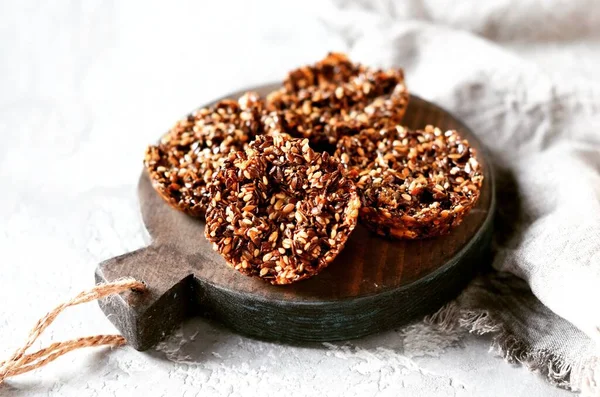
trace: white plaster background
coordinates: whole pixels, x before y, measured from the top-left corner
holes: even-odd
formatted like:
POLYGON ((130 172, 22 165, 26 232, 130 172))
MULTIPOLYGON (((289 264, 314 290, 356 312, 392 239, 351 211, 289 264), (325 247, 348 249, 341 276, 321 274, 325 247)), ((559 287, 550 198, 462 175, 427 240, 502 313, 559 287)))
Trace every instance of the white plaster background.
MULTIPOLYGON (((329 2, 206 2, 143 2, 74 0, 61 2, 25 1, 0 1, 0 231, 0 353, 2 358, 22 342, 33 323, 55 304, 92 285, 94 268, 99 261, 143 246, 147 238, 139 217, 135 189, 145 145, 153 141, 179 117, 205 102, 242 87, 282 78, 287 69, 322 57, 329 50, 348 50, 353 44, 352 30, 335 25, 335 21, 377 24, 377 10, 384 2, 340 12, 329 2)), ((9 380, 0 390, 0 396, 124 396, 295 395, 394 396, 559 396, 569 394, 546 384, 543 380, 488 353, 489 340, 468 335, 445 334, 417 325, 346 343, 294 346, 257 341, 237 335, 215 324, 198 319, 188 322, 154 352, 140 353, 130 348, 85 350, 67 355, 44 368, 9 380)), ((567 42, 552 41, 552 30, 544 32, 550 43, 533 45, 499 34, 480 24, 465 27, 496 40, 509 49, 553 72, 598 79, 599 43, 572 38, 567 42)), ((42 344, 73 337, 116 331, 94 303, 68 312, 44 335, 42 344)), ((437 20, 430 1, 411 1, 389 12, 437 20)), ((594 24, 593 1, 586 22, 594 24)), ((448 23, 461 26, 459 15, 448 23)), ((497 10, 506 2, 496 0, 497 10)))

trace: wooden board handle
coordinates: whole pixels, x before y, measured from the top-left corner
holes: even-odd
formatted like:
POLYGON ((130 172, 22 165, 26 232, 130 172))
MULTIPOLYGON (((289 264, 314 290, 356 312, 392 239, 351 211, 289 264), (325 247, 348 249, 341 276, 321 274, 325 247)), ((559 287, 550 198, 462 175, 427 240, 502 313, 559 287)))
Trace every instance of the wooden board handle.
POLYGON ((178 257, 174 250, 168 246, 150 246, 133 252, 107 260, 99 265, 95 274, 96 282, 111 282, 125 276, 132 277, 145 283, 148 287, 147 291, 141 294, 126 293, 109 297, 99 301, 100 307, 121 333, 132 347, 138 350, 145 350, 153 346, 186 318, 193 314, 197 306, 197 285, 192 274, 182 274, 180 269, 190 269, 192 266, 173 266, 189 260, 184 257, 178 257))

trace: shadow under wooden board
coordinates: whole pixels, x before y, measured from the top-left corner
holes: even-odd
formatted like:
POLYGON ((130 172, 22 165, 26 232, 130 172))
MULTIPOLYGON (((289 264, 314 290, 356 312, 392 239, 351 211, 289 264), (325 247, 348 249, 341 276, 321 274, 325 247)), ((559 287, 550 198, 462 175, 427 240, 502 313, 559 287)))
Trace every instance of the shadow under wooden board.
MULTIPOLYGON (((109 282, 128 276, 145 282, 149 288, 145 293, 126 293, 100 301, 101 308, 135 349, 144 350, 153 346, 186 318, 195 315, 209 315, 236 331, 250 336, 285 341, 329 341, 355 338, 401 325, 435 310, 458 294, 470 279, 489 251, 495 202, 493 173, 484 148, 468 128, 440 107, 412 95, 404 124, 414 128, 422 128, 429 123, 444 129, 457 129, 477 149, 485 178, 480 199, 461 225, 444 237, 414 241, 391 241, 375 236, 359 225, 349 239, 344 250, 322 273, 310 279, 287 286, 273 286, 258 279, 247 277, 231 269, 204 238, 204 223, 174 210, 155 193, 146 173, 142 173, 139 182, 139 200, 144 223, 152 239, 151 246, 102 262, 96 270, 96 282, 109 282)), ((252 88, 262 94, 272 91, 275 84, 252 88)), ((238 97, 240 92, 227 97, 238 97)))

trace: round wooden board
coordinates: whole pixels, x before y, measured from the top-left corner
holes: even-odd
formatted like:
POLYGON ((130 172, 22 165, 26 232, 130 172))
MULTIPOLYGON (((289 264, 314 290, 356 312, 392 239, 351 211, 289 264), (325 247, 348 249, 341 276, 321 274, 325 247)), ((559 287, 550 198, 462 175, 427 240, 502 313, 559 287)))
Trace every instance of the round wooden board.
MULTIPOLYGON (((359 225, 351 236, 343 251, 328 268, 315 277, 287 286, 273 286, 261 280, 247 277, 231 269, 204 238, 204 223, 172 209, 154 191, 145 172, 139 180, 139 198, 144 222, 153 242, 149 247, 103 262, 96 271, 97 282, 109 282, 127 275, 142 280, 149 286, 149 292, 142 294, 131 293, 101 301, 100 306, 133 346, 141 350, 151 347, 187 316, 198 314, 211 315, 238 332, 258 337, 289 341, 324 341, 350 339, 398 326, 434 310, 453 297, 465 286, 489 250, 494 208, 494 181, 491 166, 479 141, 467 127, 444 110, 412 94, 404 123, 411 128, 422 128, 427 124, 460 131, 478 151, 485 177, 480 199, 461 225, 446 236, 418 241, 390 241, 376 236, 359 225)), ((277 86, 267 85, 251 89, 265 94, 277 86)), ((239 97, 240 91, 226 97, 239 97)))

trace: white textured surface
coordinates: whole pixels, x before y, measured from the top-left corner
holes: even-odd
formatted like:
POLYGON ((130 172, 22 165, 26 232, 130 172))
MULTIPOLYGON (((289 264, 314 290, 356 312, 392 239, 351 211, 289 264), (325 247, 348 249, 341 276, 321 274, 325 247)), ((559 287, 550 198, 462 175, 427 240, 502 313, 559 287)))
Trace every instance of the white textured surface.
MULTIPOLYGON (((2 184, 0 199, 0 301, 4 305, 0 322, 0 356, 4 356, 21 343, 32 324, 53 305, 93 284, 93 271, 98 261, 141 247, 147 237, 139 219, 135 189, 144 148, 185 112, 211 99, 244 86, 280 78, 288 68, 322 57, 329 49, 347 50, 358 41, 356 53, 368 55, 373 48, 360 47, 361 41, 346 24, 360 12, 362 25, 378 19, 375 10, 354 10, 338 14, 328 2, 320 7, 305 1, 289 7, 278 1, 251 5, 248 1, 233 5, 199 2, 156 5, 150 2, 84 1, 72 0, 49 5, 44 2, 0 2, 0 180, 2 184)), ((203 395, 322 395, 505 396, 567 395, 520 368, 507 365, 487 352, 488 341, 470 336, 446 335, 412 329, 390 332, 357 341, 327 345, 286 346, 244 338, 203 320, 192 320, 161 346, 160 351, 142 354, 130 349, 84 351, 73 353, 40 370, 10 380, 0 388, 1 396, 203 395)), ((590 55, 590 45, 576 41, 571 45, 538 45, 533 52, 526 44, 510 43, 510 47, 557 73, 576 70, 587 77, 598 78, 593 61, 574 64, 565 54, 590 55)), ((43 344, 72 337, 115 331, 95 304, 69 311, 43 336, 43 344)), ((436 20, 431 2, 412 2, 409 8, 395 12, 436 20)), ((495 39, 492 29, 477 25, 469 28, 495 39)), ((434 87, 422 80, 415 83, 425 91, 434 87)), ((450 24, 461 25, 458 17, 450 24)))

